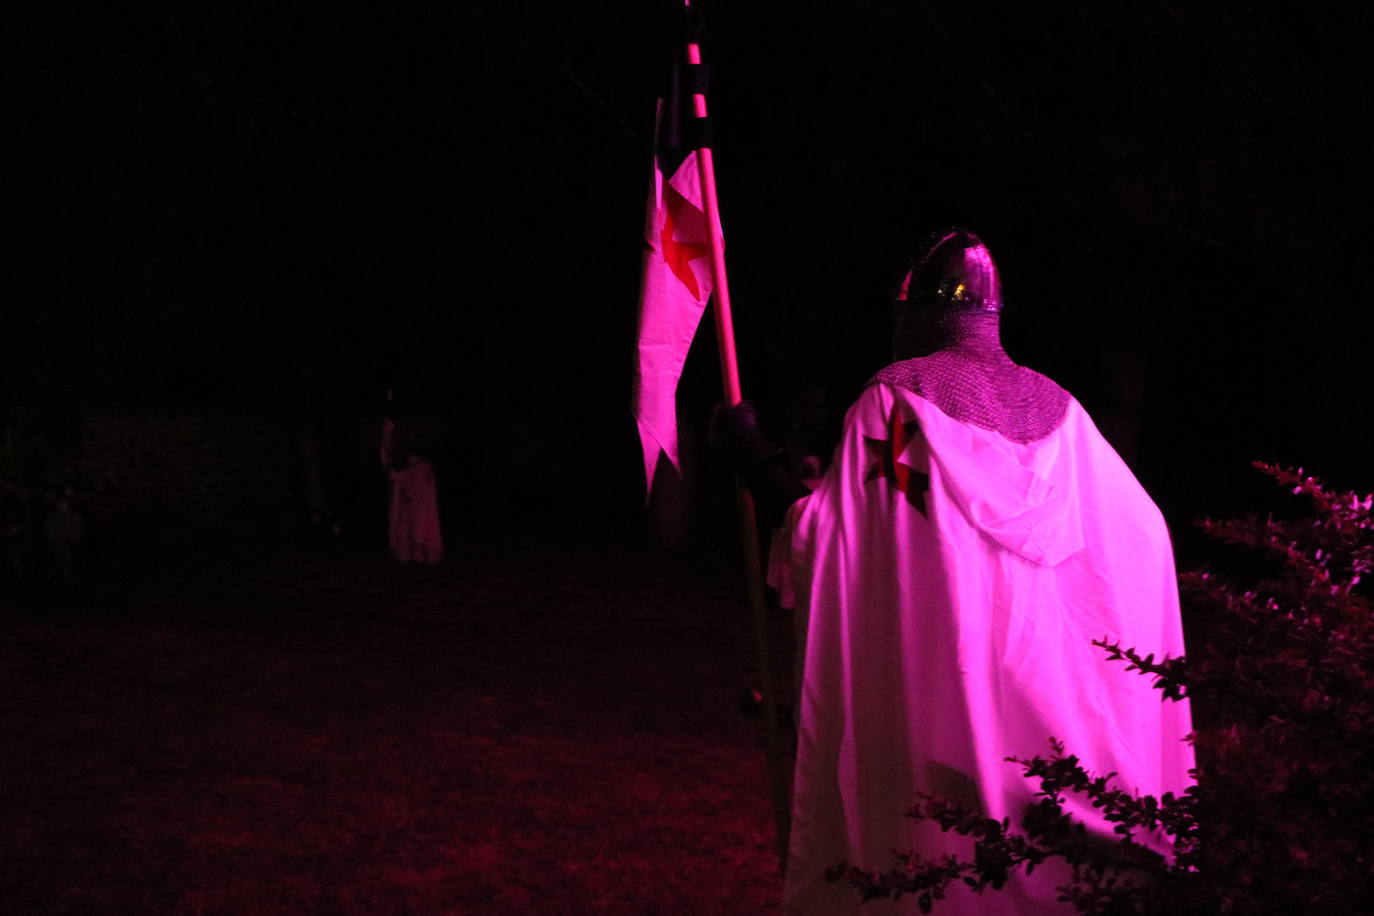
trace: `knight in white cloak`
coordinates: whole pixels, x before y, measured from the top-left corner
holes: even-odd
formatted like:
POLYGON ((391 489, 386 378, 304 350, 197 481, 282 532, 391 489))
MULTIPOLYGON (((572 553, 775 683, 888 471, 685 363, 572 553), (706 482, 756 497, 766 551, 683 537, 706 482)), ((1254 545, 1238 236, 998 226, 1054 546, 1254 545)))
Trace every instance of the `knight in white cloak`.
MULTIPOLYGON (((751 407, 734 408, 727 440, 764 506, 792 503, 777 534, 768 579, 796 615, 799 652, 798 739, 783 910, 788 914, 916 913, 916 896, 862 905, 854 888, 824 880, 827 869, 842 862, 875 872, 895 867, 894 851, 971 859, 972 840, 904 816, 919 790, 939 793, 1016 826, 1038 789, 1008 757, 1046 756, 1053 736, 1097 776, 1115 772, 1116 787, 1153 795, 1186 790, 1193 761, 1188 704, 1163 701, 1148 679, 1107 660, 1091 640, 1104 637, 1161 657, 1184 653, 1174 564, 1168 533, 1160 511, 1074 398, 1050 379, 1011 360, 1000 344, 1001 286, 990 252, 972 232, 941 232, 907 274, 897 297, 896 362, 876 375, 850 410, 832 462, 812 492, 800 490, 765 446, 751 407)), ((1068 872, 1042 867, 1029 877, 1017 873, 1002 891, 976 893, 956 882, 936 905, 937 914, 1071 913, 1054 889, 1068 872)), ((1094 809, 1069 796, 1067 809, 1106 838, 1113 834, 1094 809)), ((1136 837, 1164 852, 1160 838, 1136 837)))

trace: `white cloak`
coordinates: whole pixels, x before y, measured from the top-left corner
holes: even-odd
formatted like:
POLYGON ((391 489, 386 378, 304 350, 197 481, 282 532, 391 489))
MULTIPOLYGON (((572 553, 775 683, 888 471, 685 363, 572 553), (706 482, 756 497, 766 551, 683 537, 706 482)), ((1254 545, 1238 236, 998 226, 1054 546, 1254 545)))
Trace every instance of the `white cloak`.
MULTIPOLYGON (((871 385, 850 410, 834 460, 815 491, 791 508, 768 577, 785 605, 796 609, 799 643, 799 729, 784 907, 786 913, 916 913, 916 898, 859 905, 857 893, 843 882, 825 884, 824 871, 841 860, 876 872, 895 867, 894 849, 970 857, 973 841, 903 817, 919 788, 970 802, 992 818, 1010 817, 1014 829, 1037 788, 1007 756, 1046 755, 1053 735, 1096 776, 1116 771, 1116 786, 1152 795, 1185 790, 1193 761, 1188 704, 1165 701, 1147 678, 1107 659, 1090 640, 1105 637, 1160 657, 1184 653, 1174 564, 1168 532, 1158 509, 1076 400, 1070 399, 1062 426, 1041 440, 1023 445, 953 419, 917 394, 880 383, 871 385)), ((1046 868, 978 896, 960 883, 936 904, 936 914, 1070 912, 1054 898, 1067 870, 1046 868)), ((1070 797, 1071 809, 1104 835, 1111 833, 1096 814, 1070 797)), ((1164 851, 1158 838, 1136 837, 1164 851)))

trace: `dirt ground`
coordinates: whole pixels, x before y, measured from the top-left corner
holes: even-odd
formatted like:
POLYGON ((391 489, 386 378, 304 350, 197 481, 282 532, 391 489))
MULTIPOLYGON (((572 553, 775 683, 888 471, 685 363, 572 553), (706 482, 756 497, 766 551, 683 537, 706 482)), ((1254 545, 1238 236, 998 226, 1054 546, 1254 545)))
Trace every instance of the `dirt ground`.
POLYGON ((745 914, 775 912, 779 881, 760 720, 740 714, 737 697, 750 678, 752 642, 728 561, 662 556, 634 539, 609 535, 459 543, 439 568, 398 568, 376 552, 304 546, 188 551, 169 544, 137 565, 126 558, 82 570, 75 581, 32 587, 0 608, 0 912, 8 914, 527 914, 745 914))

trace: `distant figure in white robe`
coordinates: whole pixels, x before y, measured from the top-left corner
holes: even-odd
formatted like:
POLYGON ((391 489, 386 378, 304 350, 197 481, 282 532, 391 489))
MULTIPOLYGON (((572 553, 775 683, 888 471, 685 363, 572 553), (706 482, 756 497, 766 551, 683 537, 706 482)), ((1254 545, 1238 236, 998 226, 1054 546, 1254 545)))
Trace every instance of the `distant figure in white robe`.
POLYGON ((389 545, 392 556, 403 563, 420 563, 437 564, 442 560, 443 549, 435 475, 431 463, 404 445, 397 442, 394 422, 387 418, 383 423, 380 457, 389 477, 389 545))

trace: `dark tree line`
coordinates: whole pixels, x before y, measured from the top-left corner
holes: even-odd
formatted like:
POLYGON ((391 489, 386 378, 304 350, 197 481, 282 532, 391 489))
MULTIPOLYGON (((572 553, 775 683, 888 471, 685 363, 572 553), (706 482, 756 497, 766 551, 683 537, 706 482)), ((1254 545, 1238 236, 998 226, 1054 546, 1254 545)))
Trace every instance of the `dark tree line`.
MULTIPOLYGON (((410 389, 431 391, 440 409, 505 432, 508 414, 582 420, 569 455, 595 455, 611 429, 633 450, 625 408, 653 98, 667 52, 666 4, 496 4, 397 9, 313 2, 185 7, 152 0, 120 9, 94 3, 16 11, 3 29, 6 75, 21 142, 4 195, 21 233, 8 283, 4 386, 9 426, 37 400, 48 415, 112 401, 249 404, 270 411, 292 401, 308 368, 360 403, 408 372, 410 389)), ((1150 486, 1167 499, 1226 485, 1225 468, 1257 454, 1345 471, 1369 450, 1367 408, 1356 395, 1367 309, 1346 325, 1343 305, 1362 296, 1362 164, 1369 158, 1368 77, 1361 65, 1368 16, 1242 2, 1118 9, 1071 2, 995 12, 947 2, 712 5, 706 8, 719 172, 746 386, 798 447, 824 453, 851 395, 886 357, 886 292, 914 241, 941 223, 966 222, 986 237, 1002 264, 1012 308, 1006 330, 1012 354, 1057 376, 1113 428, 1150 486), (1180 471, 1176 447, 1185 440, 1198 460, 1180 471)), ((707 347, 685 381, 689 417, 702 418, 714 399, 715 370, 707 347)), ((632 457, 566 462, 570 477, 634 477, 632 457)))

